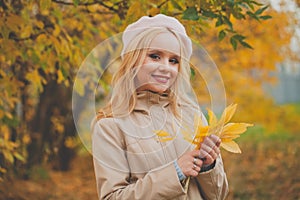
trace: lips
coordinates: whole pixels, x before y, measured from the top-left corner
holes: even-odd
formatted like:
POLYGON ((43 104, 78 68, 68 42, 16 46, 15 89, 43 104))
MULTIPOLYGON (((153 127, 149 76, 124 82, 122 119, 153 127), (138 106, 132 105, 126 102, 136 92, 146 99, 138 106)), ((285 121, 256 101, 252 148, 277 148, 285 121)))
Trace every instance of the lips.
POLYGON ((170 77, 162 75, 152 75, 153 78, 158 82, 164 84, 166 84, 170 78, 170 77))

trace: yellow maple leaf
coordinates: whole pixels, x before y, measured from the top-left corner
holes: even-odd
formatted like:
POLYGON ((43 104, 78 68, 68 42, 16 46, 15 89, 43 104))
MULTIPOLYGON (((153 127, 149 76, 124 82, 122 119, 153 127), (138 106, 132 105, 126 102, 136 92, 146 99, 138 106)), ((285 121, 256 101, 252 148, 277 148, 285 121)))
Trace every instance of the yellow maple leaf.
MULTIPOLYGON (((233 153, 242 153, 237 143, 232 140, 241 136, 239 135, 246 131, 248 126, 253 126, 253 124, 245 123, 228 123, 233 116, 236 110, 237 104, 232 104, 225 108, 219 121, 216 116, 212 111, 208 109, 208 117, 209 117, 208 121, 209 125, 204 124, 201 116, 195 114, 194 121, 194 131, 191 131, 189 127, 185 126, 184 127, 181 132, 183 135, 185 140, 195 145, 195 149, 200 149, 201 145, 207 135, 208 136, 214 134, 220 137, 221 141, 221 147, 226 150, 233 153)), ((161 130, 155 131, 160 141, 168 141, 174 139, 168 132, 161 130)), ((189 176, 184 187, 185 191, 187 191, 189 186, 190 178, 189 176)))
POLYGON ((221 117, 220 122, 225 124, 226 123, 230 121, 234 114, 236 110, 237 104, 232 104, 227 107, 225 109, 221 117))
MULTIPOLYGON (((203 141, 205 136, 207 136, 213 134, 217 135, 221 140, 221 147, 230 152, 235 153, 241 153, 241 151, 237 143, 232 140, 240 137, 240 134, 244 133, 247 129, 247 127, 253 126, 253 124, 245 123, 227 123, 230 121, 234 114, 236 110, 237 104, 232 104, 225 108, 225 109, 219 121, 218 121, 216 116, 212 111, 208 109, 209 125, 210 126, 204 126, 200 124, 198 125, 201 127, 197 127, 195 135, 199 134, 198 131, 204 128, 208 128, 206 134, 202 133, 202 137, 199 141, 203 141)), ((200 148, 201 144, 196 144, 196 149, 200 148)))
MULTIPOLYGON (((248 127, 253 126, 253 124, 245 123, 236 123, 230 122, 236 110, 237 104, 232 104, 225 108, 225 109, 221 116, 220 120, 218 120, 215 114, 208 108, 208 117, 209 117, 208 121, 209 125, 204 124, 201 116, 195 114, 194 121, 194 128, 193 132, 189 127, 184 127, 181 132, 183 135, 185 140, 195 145, 195 149, 200 149, 201 145, 204 140, 206 136, 213 134, 218 136, 221 140, 221 147, 230 152, 235 153, 242 153, 237 143, 233 140, 237 138, 246 131, 248 127)), ((161 130, 155 132, 161 142, 168 141, 174 139, 168 132, 161 130)))
POLYGON ((231 140, 225 142, 221 142, 221 147, 230 152, 235 153, 241 153, 241 151, 238 145, 235 141, 231 140))

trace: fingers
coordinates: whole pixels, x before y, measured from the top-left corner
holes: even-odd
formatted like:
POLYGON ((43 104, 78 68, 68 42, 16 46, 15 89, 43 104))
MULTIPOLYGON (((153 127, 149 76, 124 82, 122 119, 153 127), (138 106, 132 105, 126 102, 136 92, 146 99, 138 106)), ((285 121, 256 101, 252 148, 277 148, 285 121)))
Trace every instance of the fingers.
POLYGON ((215 135, 211 135, 207 137, 206 137, 201 145, 199 157, 203 160, 203 164, 208 165, 213 163, 216 159, 220 153, 220 149, 219 149, 221 141, 219 137, 215 135))
POLYGON ((213 134, 209 136, 213 143, 218 147, 220 147, 221 141, 221 139, 217 136, 213 134))
POLYGON ((199 157, 200 151, 201 150, 193 150, 190 152, 192 157, 197 157, 195 158, 199 157))
POLYGON ((203 161, 198 158, 200 150, 193 150, 182 155, 177 161, 178 164, 182 171, 185 176, 190 176, 194 177, 198 175, 201 169, 201 167, 203 163, 203 161))
POLYGON ((204 139, 203 144, 204 144, 210 147, 211 148, 213 148, 215 146, 219 147, 221 143, 221 139, 217 136, 212 134, 212 135, 209 136, 204 139))
POLYGON ((209 136, 208 136, 212 141, 214 144, 221 143, 221 141, 219 137, 213 134, 209 136))
POLYGON ((221 142, 220 138, 218 136, 214 135, 209 135, 211 136, 206 137, 201 145, 201 146, 200 150, 194 150, 186 153, 181 156, 177 161, 178 164, 182 171, 184 175, 188 177, 190 176, 194 177, 198 175, 201 169, 202 165, 210 165, 216 160, 220 153, 220 149, 219 149, 221 142))
POLYGON ((198 150, 192 150, 190 156, 191 154, 191 160, 189 157, 189 162, 188 167, 191 167, 191 169, 188 174, 188 176, 197 176, 199 173, 200 172, 203 161, 198 158, 200 151, 198 150))
POLYGON ((195 165, 201 167, 203 162, 202 160, 196 157, 194 157, 193 162, 195 165))
POLYGON ((197 176, 199 173, 200 172, 203 161, 195 157, 193 157, 192 164, 192 170, 189 176, 197 176))

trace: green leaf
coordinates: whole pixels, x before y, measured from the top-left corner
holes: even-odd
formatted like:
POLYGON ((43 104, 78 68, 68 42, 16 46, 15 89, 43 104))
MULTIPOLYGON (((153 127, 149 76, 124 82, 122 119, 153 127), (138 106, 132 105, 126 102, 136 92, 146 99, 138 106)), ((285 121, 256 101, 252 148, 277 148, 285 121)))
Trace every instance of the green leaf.
POLYGON ((266 15, 258 17, 263 20, 267 20, 272 18, 273 17, 269 15, 266 15))
POLYGON ((257 20, 258 22, 259 20, 258 16, 257 16, 253 13, 249 11, 247 11, 246 14, 252 18, 257 20))
POLYGON ((199 19, 199 16, 196 8, 194 7, 188 7, 183 13, 183 15, 182 19, 190 20, 194 20, 195 21, 199 19))
POLYGON ((226 28, 225 30, 228 32, 235 34, 236 34, 236 31, 226 28))
POLYGON ((265 5, 263 4, 258 2, 253 0, 254 1, 250 1, 251 4, 254 4, 260 6, 265 5))
POLYGON ((192 67, 191 69, 191 79, 194 80, 196 74, 194 69, 192 67))
POLYGON ((225 24, 224 23, 221 16, 219 16, 217 21, 215 25, 217 27, 223 25, 221 24, 225 24))
POLYGON ((80 1, 81 0, 73 0, 74 5, 77 6, 79 5, 80 1))
POLYGON ((249 1, 247 0, 247 4, 253 11, 255 7, 253 6, 255 5, 259 6, 263 6, 264 4, 258 2, 253 0, 254 1, 249 1))
POLYGON ((231 30, 233 30, 233 26, 231 22, 228 18, 229 17, 223 16, 224 22, 229 26, 231 30))
POLYGON ((241 45, 247 48, 252 49, 254 48, 246 42, 244 41, 239 41, 241 45))
POLYGON ((231 36, 236 40, 241 41, 245 39, 246 37, 242 35, 238 34, 233 35, 235 36, 231 36))
POLYGON ((235 51, 237 48, 237 41, 233 36, 230 38, 230 42, 234 49, 235 51))
POLYGON ((235 3, 234 0, 227 0, 229 6, 232 7, 236 4, 235 3))
POLYGON ((254 7, 252 3, 248 2, 247 1, 247 5, 251 8, 249 9, 254 10, 254 7))
POLYGON ((234 12, 232 13, 235 18, 238 19, 245 19, 245 15, 239 12, 234 12))
POLYGON ((213 18, 218 18, 219 15, 218 15, 211 11, 206 10, 202 10, 202 12, 201 12, 203 16, 213 18))
POLYGON ((257 10, 254 14, 257 15, 259 15, 263 13, 269 6, 266 6, 262 8, 257 10))
POLYGON ((219 41, 223 40, 226 35, 226 32, 223 30, 222 29, 219 33, 218 37, 219 41))
POLYGON ((171 2, 174 7, 175 8, 179 10, 183 10, 181 6, 174 0, 171 0, 171 2))

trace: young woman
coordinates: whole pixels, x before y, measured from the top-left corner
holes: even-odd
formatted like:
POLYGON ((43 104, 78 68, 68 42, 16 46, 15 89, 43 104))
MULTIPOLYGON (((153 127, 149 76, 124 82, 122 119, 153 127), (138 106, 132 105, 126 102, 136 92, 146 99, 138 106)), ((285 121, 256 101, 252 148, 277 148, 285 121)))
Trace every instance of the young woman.
POLYGON ((174 18, 160 14, 153 17, 143 17, 127 27, 123 34, 123 50, 121 56, 121 63, 113 79, 113 90, 110 102, 98 112, 97 120, 93 128, 93 151, 95 172, 99 199, 114 199, 127 200, 140 199, 144 200, 179 199, 224 199, 228 192, 228 184, 219 150, 220 140, 216 135, 207 136, 198 150, 183 138, 182 131, 194 131, 194 114, 202 115, 202 120, 206 121, 197 105, 188 95, 191 91, 189 59, 192 53, 192 44, 182 24, 174 18), (173 136, 167 141, 163 141, 156 135, 157 131, 164 131, 169 133, 173 136), (187 177, 191 178, 187 185, 187 177))

